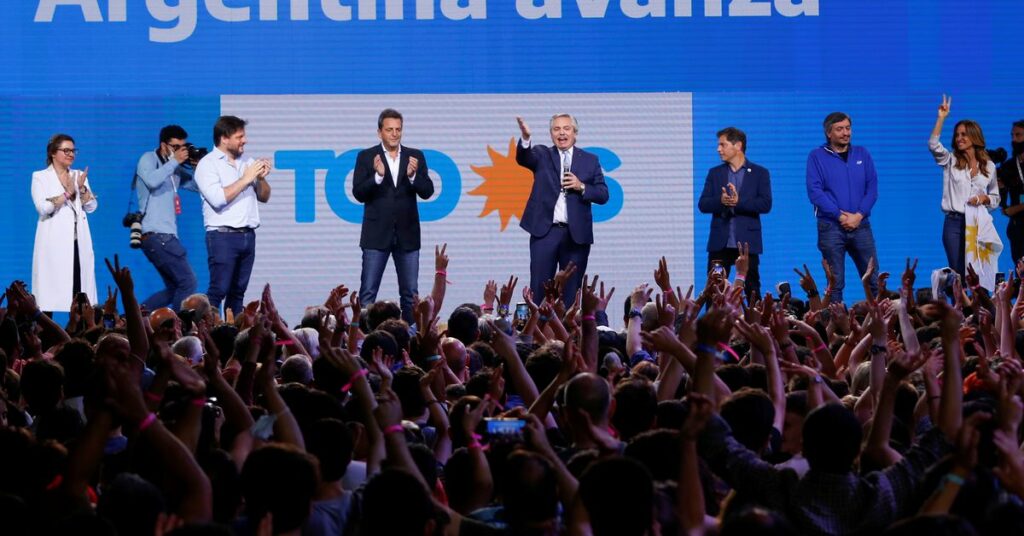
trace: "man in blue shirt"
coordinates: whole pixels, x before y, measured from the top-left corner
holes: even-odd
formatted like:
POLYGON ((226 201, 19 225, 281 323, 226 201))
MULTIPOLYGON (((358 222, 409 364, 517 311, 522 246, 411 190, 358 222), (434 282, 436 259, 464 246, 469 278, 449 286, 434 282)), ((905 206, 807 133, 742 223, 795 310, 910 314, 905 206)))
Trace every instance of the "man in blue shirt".
MULTIPOLYGON (((845 283, 845 256, 848 252, 862 277, 871 259, 877 256, 869 220, 870 212, 878 197, 877 175, 872 158, 865 148, 851 145, 851 118, 842 112, 833 112, 826 117, 823 125, 827 142, 809 153, 806 170, 806 188, 817 218, 818 247, 831 270, 835 281, 830 293, 832 302, 842 302, 845 283)), ((877 278, 872 274, 870 285, 872 293, 877 292, 877 278)))
POLYGON ((185 189, 194 192, 198 190, 193 178, 194 162, 188 161, 187 132, 179 125, 168 125, 161 129, 157 148, 142 155, 137 165, 135 181, 140 211, 143 215, 142 224, 142 251, 157 270, 163 280, 165 288, 155 293, 141 304, 151 311, 168 306, 177 311, 182 301, 196 290, 197 282, 196 277, 188 261, 187 253, 177 236, 176 217, 181 213, 180 190, 185 189))
POLYGON ((236 315, 242 312, 243 300, 255 259, 255 229, 260 226, 259 203, 268 203, 272 189, 266 178, 272 166, 268 160, 243 157, 244 148, 247 142, 245 127, 247 122, 235 116, 221 116, 214 125, 213 136, 216 147, 196 165, 195 181, 202 197, 210 280, 207 296, 214 310, 219 310, 223 300, 225 309, 231 308, 236 315))

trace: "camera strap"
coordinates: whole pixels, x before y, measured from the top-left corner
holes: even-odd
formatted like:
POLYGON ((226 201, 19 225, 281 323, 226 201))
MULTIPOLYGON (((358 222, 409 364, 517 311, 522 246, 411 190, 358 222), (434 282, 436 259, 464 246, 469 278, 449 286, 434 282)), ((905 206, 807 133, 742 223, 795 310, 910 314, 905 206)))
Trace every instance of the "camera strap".
MULTIPOLYGON (((130 214, 137 212, 144 216, 148 207, 149 197, 147 196, 145 206, 139 206, 138 201, 138 195, 137 188, 138 176, 136 172, 132 178, 127 210, 125 214, 130 214), (133 210, 134 207, 137 210, 133 210)), ((160 166, 167 162, 159 153, 158 151, 154 151, 160 164, 160 166)))

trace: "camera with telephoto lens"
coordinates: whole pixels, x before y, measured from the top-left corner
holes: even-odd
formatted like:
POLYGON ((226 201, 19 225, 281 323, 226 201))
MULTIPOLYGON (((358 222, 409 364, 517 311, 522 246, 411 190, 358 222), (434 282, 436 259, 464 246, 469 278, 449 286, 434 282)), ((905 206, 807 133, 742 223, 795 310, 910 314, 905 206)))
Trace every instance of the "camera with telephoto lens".
POLYGON ((204 157, 209 153, 209 149, 204 147, 198 147, 191 143, 186 143, 185 146, 188 150, 188 160, 194 164, 204 157))
POLYGON ((1008 154, 1005 148, 1000 147, 993 149, 986 149, 986 152, 991 160, 996 164, 1000 164, 1007 160, 1008 154))
POLYGON ((125 215, 122 221, 123 226, 130 229, 130 235, 129 239, 131 248, 138 249, 142 247, 142 225, 141 225, 144 214, 140 212, 133 212, 125 215))

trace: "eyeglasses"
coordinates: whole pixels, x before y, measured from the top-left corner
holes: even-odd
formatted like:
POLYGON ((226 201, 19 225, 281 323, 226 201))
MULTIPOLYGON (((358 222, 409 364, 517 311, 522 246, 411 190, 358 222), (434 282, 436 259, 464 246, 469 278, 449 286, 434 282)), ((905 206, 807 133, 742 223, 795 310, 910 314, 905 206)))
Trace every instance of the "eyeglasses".
POLYGON ((80 151, 74 148, 59 148, 58 151, 61 152, 66 156, 73 156, 75 155, 80 151))

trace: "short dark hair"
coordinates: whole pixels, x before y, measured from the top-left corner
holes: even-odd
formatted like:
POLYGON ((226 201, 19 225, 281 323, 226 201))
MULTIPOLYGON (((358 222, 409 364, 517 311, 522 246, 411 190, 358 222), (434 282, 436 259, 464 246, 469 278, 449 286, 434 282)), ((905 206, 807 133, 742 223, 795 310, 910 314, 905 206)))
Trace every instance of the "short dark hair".
POLYGON ((402 114, 396 110, 391 108, 386 108, 379 114, 378 121, 378 130, 382 129, 383 125, 383 121, 386 119, 397 119, 404 123, 404 120, 402 114))
POLYGON ((166 143, 173 139, 179 139, 184 140, 188 137, 188 133, 179 125, 167 125, 160 130, 159 141, 162 143, 166 143))
POLYGON ((725 401, 720 408, 721 417, 728 423, 733 432, 734 438, 750 450, 757 452, 763 449, 770 437, 775 415, 774 407, 770 398, 762 391, 746 388, 742 388, 725 401))
POLYGON ((846 113, 840 112, 832 112, 826 116, 823 122, 823 126, 825 135, 827 136, 832 126, 837 123, 841 122, 845 120, 849 120, 852 126, 852 120, 846 113))
POLYGON ((747 147, 747 138, 745 133, 741 130, 733 126, 729 126, 717 132, 716 137, 719 138, 725 136, 727 141, 734 144, 738 142, 741 144, 741 150, 746 153, 747 147))
POLYGON ((246 128, 247 122, 235 116, 226 115, 218 118, 213 128, 213 144, 218 147, 222 138, 230 137, 240 130, 246 128))
POLYGON ((293 446, 274 443, 255 449, 247 458, 242 469, 241 480, 247 514, 251 520, 261 519, 268 511, 273 514, 274 532, 282 532, 301 527, 309 515, 318 480, 316 458, 293 446))
POLYGON ((46 162, 48 166, 52 164, 54 155, 62 142, 68 141, 75 143, 74 139, 70 135, 59 133, 52 136, 48 142, 47 149, 46 162))
POLYGON ((594 461, 584 472, 579 480, 578 493, 591 519, 593 534, 597 536, 610 535, 639 535, 648 533, 653 521, 654 484, 651 476, 645 467, 637 461, 629 458, 618 456, 594 461), (607 493, 613 486, 621 493, 607 493))
MULTIPOLYGON (((376 330, 379 325, 386 320, 392 318, 402 318, 402 311, 398 304, 393 301, 388 300, 376 301, 368 307, 365 314, 369 330, 376 330)), ((425 330, 425 327, 420 328, 425 330)))
POLYGON ((851 469, 854 461, 859 453, 863 434, 861 426, 852 411, 837 403, 831 403, 819 407, 809 413, 805 420, 802 432, 803 438, 803 453, 811 468, 816 471, 839 474, 848 473, 851 469))
POLYGON ((384 321, 377 325, 376 330, 388 332, 394 338, 398 348, 399 353, 393 357, 399 358, 402 350, 410 351, 410 342, 411 338, 409 325, 404 320, 391 318, 384 321))
POLYGON ((320 477, 323 482, 334 482, 341 479, 352 459, 353 439, 348 427, 339 419, 325 418, 314 422, 311 428, 310 433, 306 435, 307 451, 319 460, 320 477))
POLYGON ((460 341, 465 345, 470 345, 477 341, 479 336, 478 316, 473 310, 468 307, 460 306, 451 313, 448 320, 448 335, 460 341))
POLYGON ((612 424, 619 431, 621 439, 628 441, 635 436, 652 428, 654 424, 658 400, 653 384, 645 378, 634 377, 621 382, 616 386, 613 397, 615 401, 615 410, 611 417, 612 424))
POLYGON ((389 332, 382 330, 375 330, 368 334, 364 340, 360 352, 360 357, 368 363, 372 361, 373 352, 380 347, 384 356, 389 355, 396 359, 401 359, 401 354, 394 338, 389 332))
POLYGON ((1020 128, 1024 129, 1024 119, 1019 119, 1021 120, 1014 121, 1011 128, 1020 128))

